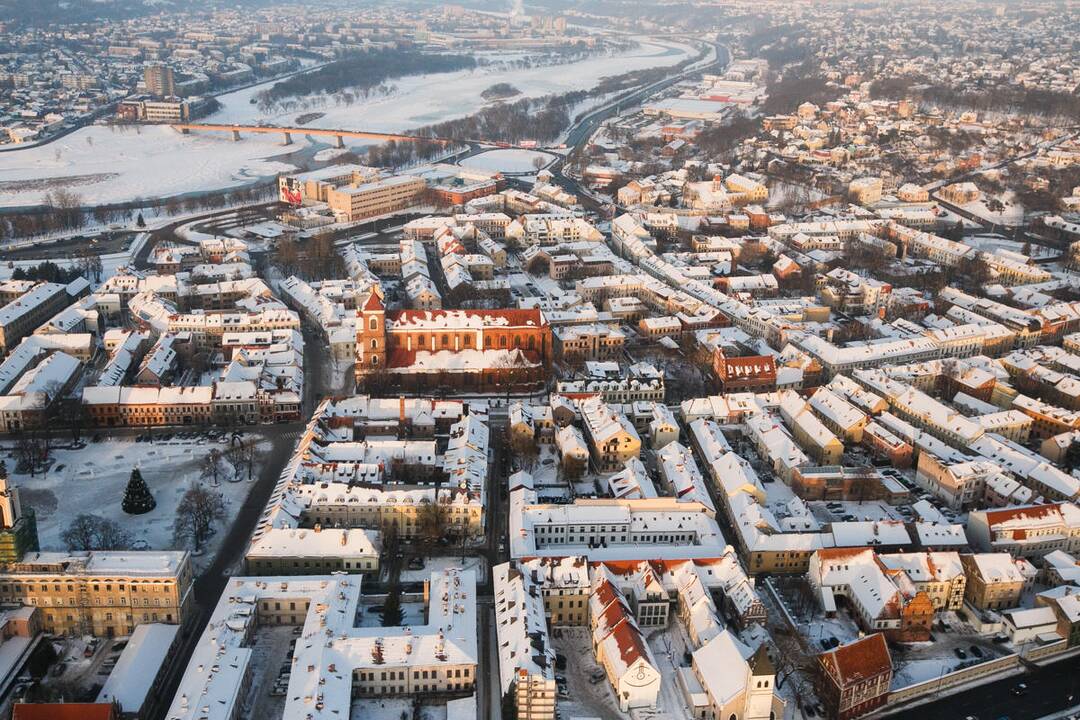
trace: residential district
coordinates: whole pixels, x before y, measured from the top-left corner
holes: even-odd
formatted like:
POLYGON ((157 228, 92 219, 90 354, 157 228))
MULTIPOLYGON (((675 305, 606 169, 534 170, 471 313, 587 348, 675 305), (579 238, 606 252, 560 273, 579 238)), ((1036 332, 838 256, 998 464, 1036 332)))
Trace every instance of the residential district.
MULTIPOLYGON (((101 126, 194 138, 220 153, 263 133, 311 151, 195 195, 158 197, 152 171, 124 203, 95 205, 77 194, 90 175, 48 175, 49 201, 0 209, 0 712, 15 719, 294 720, 761 720, 880 717, 975 720, 1076 717, 1080 706, 1080 74, 1076 4, 961 2, 957 4, 794 2, 665 5, 585 3, 579 9, 467 6, 175 10, 39 19, 32 8, 6 22, 0 65, 1 172, 53 143, 60 163, 80 135, 101 126), (486 104, 430 127, 364 128, 339 107, 395 104, 414 82, 454 83, 480 72, 486 104), (557 75, 662 41, 682 62, 604 79, 604 91, 526 97, 482 79, 526 71, 557 75), (271 88, 249 102, 279 120, 213 123, 214 93, 246 84, 271 88), (328 103, 360 61, 402 84, 328 103), (310 77, 321 100, 288 101, 310 77), (435 70, 453 52, 483 64, 435 70)), ((145 163, 200 171, 177 150, 145 156, 145 163)))

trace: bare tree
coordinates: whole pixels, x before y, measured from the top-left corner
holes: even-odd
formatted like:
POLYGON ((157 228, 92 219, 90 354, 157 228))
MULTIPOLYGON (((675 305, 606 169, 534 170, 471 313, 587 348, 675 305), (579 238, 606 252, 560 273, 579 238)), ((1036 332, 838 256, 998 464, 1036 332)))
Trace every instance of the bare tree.
POLYGON ((212 448, 204 458, 200 468, 201 478, 209 481, 211 485, 216 486, 220 485, 220 477, 222 470, 222 452, 216 448, 212 448))
POLYGON ((242 442, 228 451, 228 458, 236 470, 237 474, 246 470, 247 479, 250 483, 254 478, 254 469, 257 456, 256 445, 252 440, 246 443, 242 442))
POLYGON ((97 515, 88 513, 83 513, 78 515, 61 535, 62 540, 69 551, 114 550, 122 550, 129 549, 133 543, 132 536, 115 522, 97 515))
POLYGON ((213 535, 215 523, 226 520, 226 509, 222 494, 198 485, 193 484, 185 493, 178 505, 174 522, 174 542, 178 545, 191 545, 194 552, 199 553, 208 539, 213 535))

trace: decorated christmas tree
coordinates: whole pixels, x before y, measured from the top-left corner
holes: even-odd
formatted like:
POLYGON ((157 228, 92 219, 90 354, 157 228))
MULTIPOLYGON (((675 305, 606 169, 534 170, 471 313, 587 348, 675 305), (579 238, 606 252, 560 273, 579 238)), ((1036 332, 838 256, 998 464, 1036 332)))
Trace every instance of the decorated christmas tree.
POLYGON ((133 469, 122 503, 122 509, 129 514, 142 514, 152 511, 156 506, 156 502, 138 468, 133 469))

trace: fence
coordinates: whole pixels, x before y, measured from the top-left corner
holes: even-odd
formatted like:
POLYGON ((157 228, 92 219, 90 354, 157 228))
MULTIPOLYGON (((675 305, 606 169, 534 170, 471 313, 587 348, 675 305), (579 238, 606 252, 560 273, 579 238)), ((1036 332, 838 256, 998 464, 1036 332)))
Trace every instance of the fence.
POLYGON ((889 693, 888 705, 893 705, 903 703, 983 677, 1018 668, 1021 663, 1018 654, 1012 654, 945 674, 940 677, 903 687, 889 693))

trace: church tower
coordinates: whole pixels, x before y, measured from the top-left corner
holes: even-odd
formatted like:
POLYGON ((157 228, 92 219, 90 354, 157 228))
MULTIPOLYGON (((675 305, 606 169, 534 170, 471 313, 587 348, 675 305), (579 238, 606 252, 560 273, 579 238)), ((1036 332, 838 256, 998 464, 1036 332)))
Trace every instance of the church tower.
POLYGON ((361 302, 357 314, 356 337, 356 360, 355 371, 358 385, 363 377, 384 370, 386 363, 386 343, 385 308, 381 288, 377 285, 373 285, 361 302))
POLYGON ((746 688, 745 704, 743 717, 747 720, 773 720, 777 717, 774 706, 775 680, 776 669, 768 654, 766 644, 762 643, 757 650, 747 661, 748 673, 746 688))

